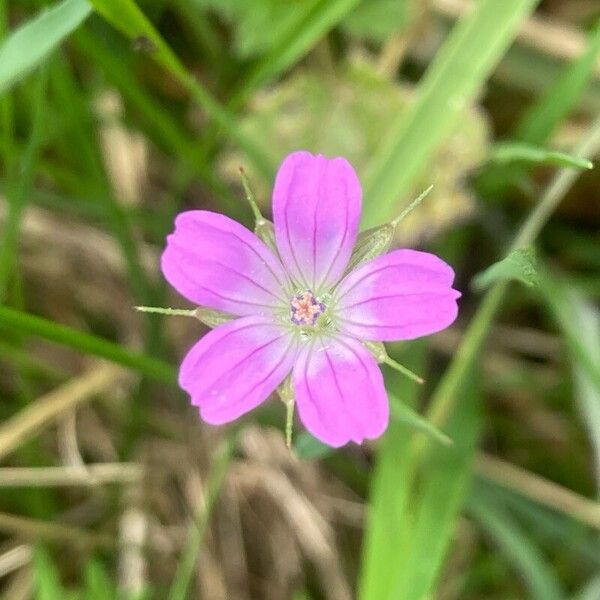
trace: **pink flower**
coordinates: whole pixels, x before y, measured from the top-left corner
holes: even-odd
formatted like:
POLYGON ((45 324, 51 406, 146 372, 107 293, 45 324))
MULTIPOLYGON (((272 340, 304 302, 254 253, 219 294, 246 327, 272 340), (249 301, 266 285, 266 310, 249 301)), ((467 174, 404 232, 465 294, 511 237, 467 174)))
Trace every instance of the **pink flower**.
POLYGON ((177 291, 192 302, 235 315, 235 319, 210 331, 192 347, 181 364, 179 382, 206 422, 216 424, 228 423, 260 405, 291 373, 292 387, 300 419, 312 435, 333 447, 378 437, 385 431, 390 414, 383 378, 375 359, 361 341, 408 340, 443 330, 456 319, 459 293, 451 287, 455 275, 451 267, 433 254, 407 249, 394 250, 345 273, 357 238, 361 207, 362 189, 352 166, 343 158, 329 159, 300 150, 286 157, 277 174, 273 194, 273 206, 276 253, 248 229, 223 215, 207 211, 188 211, 177 216, 175 232, 168 236, 161 263, 164 276, 177 291))

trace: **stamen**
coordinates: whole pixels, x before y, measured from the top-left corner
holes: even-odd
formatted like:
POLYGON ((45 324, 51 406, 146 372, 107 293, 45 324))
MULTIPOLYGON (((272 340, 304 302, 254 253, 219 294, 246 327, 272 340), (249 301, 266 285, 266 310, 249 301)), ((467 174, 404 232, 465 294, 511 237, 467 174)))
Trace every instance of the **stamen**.
POLYGON ((309 289, 292 298, 290 305, 290 317, 293 324, 300 326, 314 326, 319 316, 325 312, 326 308, 325 304, 319 301, 309 289))

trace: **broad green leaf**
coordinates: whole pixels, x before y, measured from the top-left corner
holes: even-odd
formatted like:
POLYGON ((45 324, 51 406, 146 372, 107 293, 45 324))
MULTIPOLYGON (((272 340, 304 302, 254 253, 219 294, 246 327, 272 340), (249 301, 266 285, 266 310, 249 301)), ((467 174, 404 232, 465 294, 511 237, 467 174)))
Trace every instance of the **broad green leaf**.
POLYGON ((473 289, 480 291, 487 289, 496 282, 516 280, 528 286, 536 286, 538 277, 537 270, 537 260, 535 251, 533 247, 528 247, 515 250, 509 253, 505 258, 489 267, 484 271, 478 274, 473 278, 472 283, 473 289))
POLYGON ((509 513, 493 502, 484 494, 474 494, 469 503, 469 511, 498 548, 513 565, 523 578, 529 590, 531 600, 559 600, 565 597, 554 571, 545 561, 539 550, 529 538, 522 532, 509 513))
POLYGON ((91 11, 91 6, 87 0, 65 0, 52 8, 42 12, 36 17, 10 34, 0 47, 0 93, 4 92, 16 83, 38 65, 73 31, 84 21, 91 11))
POLYGON ((542 164, 555 165, 580 169, 593 169, 593 163, 589 160, 574 156, 561 152, 549 150, 528 144, 519 142, 503 142, 495 145, 489 160, 493 163, 504 164, 515 162, 524 162, 536 164, 542 164))
POLYGON ((390 218, 396 199, 405 197, 425 170, 435 151, 457 125, 460 114, 473 99, 514 38, 521 23, 536 6, 538 0, 481 0, 468 15, 458 23, 419 84, 417 100, 409 109, 388 124, 388 133, 372 159, 364 183, 365 202, 363 220, 365 226, 370 227, 390 218))

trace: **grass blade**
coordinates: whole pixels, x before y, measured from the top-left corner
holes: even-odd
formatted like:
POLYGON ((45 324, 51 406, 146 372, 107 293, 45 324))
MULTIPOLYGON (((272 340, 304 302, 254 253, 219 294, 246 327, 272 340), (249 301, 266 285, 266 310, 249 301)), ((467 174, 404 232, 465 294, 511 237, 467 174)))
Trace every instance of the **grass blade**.
MULTIPOLYGON (((407 458, 411 429, 400 421, 391 420, 385 435, 380 441, 370 486, 368 519, 363 545, 362 569, 360 576, 360 592, 359 597, 363 600, 386 599, 393 584, 394 574, 404 553, 404 546, 407 542, 404 535, 410 524, 403 520, 406 505, 409 499, 409 486, 405 483, 409 481, 411 465, 407 458)), ((398 373, 388 371, 386 382, 390 401, 394 403, 405 402, 410 405, 416 405, 418 387, 398 373)), ((424 352, 421 344, 415 344, 407 361, 410 368, 421 371, 424 364, 424 352)))
POLYGON ((207 492, 205 505, 201 504, 195 521, 190 528, 189 536, 183 551, 169 594, 169 600, 185 600, 188 596, 188 590, 195 566, 201 549, 204 536, 212 513, 217 500, 235 448, 235 433, 230 437, 225 439, 220 447, 207 484, 207 492))
POLYGON ((274 35, 273 44, 266 56, 259 61, 242 84, 239 91, 232 102, 232 106, 237 107, 244 103, 251 93, 259 87, 275 78, 305 55, 323 36, 335 26, 359 4, 360 0, 313 0, 304 4, 303 10, 295 13, 294 18, 287 21, 284 27, 278 29, 274 35))
POLYGON ((549 150, 532 145, 519 142, 504 142, 496 144, 490 158, 490 162, 500 164, 505 164, 515 162, 522 162, 531 163, 535 165, 555 165, 563 167, 569 167, 588 170, 593 168, 593 163, 589 160, 577 157, 561 152, 549 150))
POLYGON ((390 126, 388 138, 381 144, 379 152, 373 157, 364 182, 365 202, 363 218, 365 227, 371 227, 390 218, 396 201, 408 194, 416 178, 422 173, 433 153, 455 125, 460 113, 481 87, 514 38, 521 23, 537 4, 537 0, 507 0, 501 3, 494 0, 482 0, 468 17, 458 23, 420 83, 416 102, 390 126))
POLYGON ((514 135, 516 139, 533 144, 542 144, 549 139, 558 126, 569 114, 583 93, 594 73, 600 51, 600 21, 599 19, 589 36, 588 46, 582 56, 567 67, 559 78, 555 81, 535 104, 522 117, 514 135))
POLYGON ((21 167, 16 186, 7 191, 7 198, 9 202, 9 208, 5 226, 4 226, 0 240, 0 302, 5 298, 11 275, 15 271, 17 250, 22 216, 28 200, 34 177, 36 164, 43 138, 43 130, 45 114, 45 104, 47 73, 45 68, 40 74, 37 82, 34 101, 31 134, 25 151, 22 158, 21 167))
POLYGON ((39 600, 60 600, 65 597, 65 592, 61 586, 58 570, 52 561, 49 554, 40 546, 35 548, 33 559, 33 568, 35 577, 36 597, 39 600))
POLYGON ((91 7, 87 0, 65 0, 52 9, 45 11, 12 33, 0 47, 0 93, 5 92, 39 64, 50 53, 73 31, 84 21, 91 11, 91 7))
POLYGON ((574 368, 576 396, 591 443, 594 449, 595 458, 596 486, 600 494, 600 317, 597 310, 586 302, 579 293, 561 279, 546 272, 541 279, 539 289, 546 303, 565 338, 570 358, 574 368))
POLYGON ((131 351, 118 344, 103 339, 65 326, 43 318, 0 305, 0 327, 4 327, 22 334, 35 335, 91 355, 100 357, 132 369, 149 378, 171 384, 176 382, 176 369, 170 365, 166 363, 143 354, 131 351))
POLYGON ((187 70, 133 0, 91 0, 96 11, 106 19, 109 23, 133 40, 145 39, 152 48, 150 53, 153 59, 170 73, 175 79, 181 83, 215 123, 227 134, 229 138, 245 151, 256 167, 264 176, 270 178, 273 174, 273 166, 270 161, 253 141, 242 133, 236 122, 227 110, 223 108, 213 96, 187 70))
POLYGON ((469 504, 469 512, 489 536, 524 579, 533 600, 558 600, 565 597, 554 571, 544 560, 538 549, 533 543, 519 528, 515 522, 511 519, 509 514, 483 494, 474 495, 469 504))
MULTIPOLYGON (((462 379, 475 361, 481 349, 490 325, 504 297, 507 286, 507 282, 497 282, 486 294, 478 310, 469 325, 460 346, 433 395, 426 419, 440 428, 451 412, 458 398, 458 391, 462 379)), ((509 252, 533 244, 542 229, 561 200, 577 178, 579 172, 572 169, 562 169, 550 183, 546 191, 531 212, 516 235, 509 252)), ((593 125, 574 153, 578 156, 587 157, 595 156, 600 149, 600 117, 593 125)))

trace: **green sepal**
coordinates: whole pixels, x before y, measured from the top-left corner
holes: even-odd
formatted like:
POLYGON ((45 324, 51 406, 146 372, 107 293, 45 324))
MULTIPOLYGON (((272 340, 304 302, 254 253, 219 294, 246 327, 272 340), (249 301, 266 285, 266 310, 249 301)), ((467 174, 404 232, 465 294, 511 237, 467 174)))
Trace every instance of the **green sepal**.
POLYGON ((277 392, 280 398, 286 407, 286 418, 285 431, 286 445, 289 450, 292 446, 293 423, 295 408, 295 400, 293 392, 291 376, 288 376, 281 385, 277 388, 277 392))
POLYGON ((225 312, 204 307, 197 307, 194 311, 194 317, 209 327, 213 328, 229 322, 237 318, 236 316, 225 312))
POLYGON ((430 186, 403 210, 400 215, 388 223, 368 229, 360 233, 350 258, 348 266, 346 270, 346 274, 354 270, 359 266, 371 260, 388 252, 394 239, 396 229, 400 222, 418 206, 434 187, 430 186))
POLYGON ((346 274, 351 272, 361 265, 375 258, 388 252, 394 237, 396 226, 391 222, 362 231, 359 235, 353 250, 346 270, 346 274))
POLYGON ((362 343, 372 354, 379 364, 385 364, 409 378, 417 383, 422 384, 426 381, 422 378, 406 367, 393 359, 388 355, 383 342, 366 341, 362 343))
POLYGON ((220 311, 203 307, 198 307, 194 309, 180 309, 159 307, 139 306, 134 306, 135 310, 146 313, 160 314, 168 316, 182 316, 196 318, 209 327, 213 328, 237 318, 236 316, 220 311))
POLYGON ((247 176, 243 168, 240 167, 240 174, 247 201, 250 205, 255 219, 254 232, 277 256, 277 249, 275 241, 274 226, 272 222, 264 217, 261 213, 258 205, 256 201, 256 197, 250 186, 247 176))

